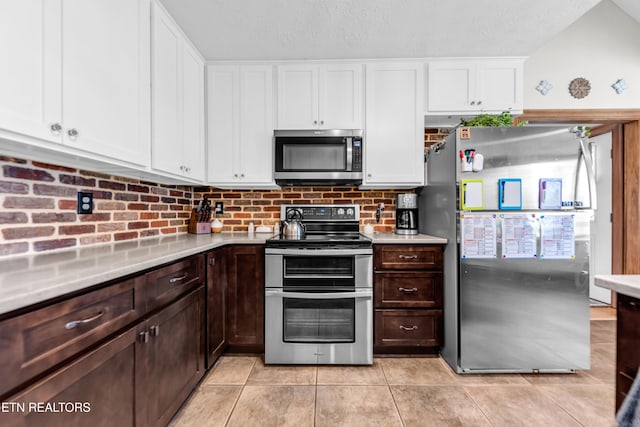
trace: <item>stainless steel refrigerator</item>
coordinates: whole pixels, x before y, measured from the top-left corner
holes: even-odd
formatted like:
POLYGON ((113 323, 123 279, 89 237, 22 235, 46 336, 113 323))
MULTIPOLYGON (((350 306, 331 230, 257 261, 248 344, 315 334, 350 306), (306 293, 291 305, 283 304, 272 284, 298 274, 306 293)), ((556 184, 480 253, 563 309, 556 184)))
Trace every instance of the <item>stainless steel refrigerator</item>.
POLYGON ((590 247, 593 211, 596 207, 595 181, 588 138, 581 138, 572 128, 531 126, 503 128, 458 128, 441 143, 431 148, 427 156, 427 185, 419 191, 420 232, 446 238, 444 281, 444 322, 445 336, 441 354, 457 373, 506 372, 561 372, 589 368, 589 305, 590 247))

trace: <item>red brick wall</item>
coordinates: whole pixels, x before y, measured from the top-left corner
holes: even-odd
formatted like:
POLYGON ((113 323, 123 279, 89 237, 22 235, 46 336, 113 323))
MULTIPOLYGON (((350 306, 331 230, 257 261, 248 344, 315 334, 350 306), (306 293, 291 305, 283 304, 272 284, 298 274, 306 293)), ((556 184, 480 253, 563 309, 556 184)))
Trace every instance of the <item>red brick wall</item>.
MULTIPOLYGON (((246 231, 249 223, 272 225, 279 219, 280 204, 287 203, 355 203, 361 205, 361 224, 373 224, 378 231, 393 231, 395 224, 395 196, 407 190, 359 190, 355 187, 298 187, 267 191, 253 190, 221 190, 211 187, 198 187, 170 186, 102 174, 78 169, 7 157, 0 154, 0 256, 32 253, 168 234, 186 232, 190 209, 205 193, 213 200, 223 200, 226 212, 221 217, 225 231, 246 231), (76 214, 77 191, 88 191, 94 194, 94 213, 90 215, 76 214), (375 224, 375 213, 378 203, 385 203, 385 209, 380 224, 375 224)), ((427 128, 425 132, 425 147, 442 139, 449 133, 449 129, 427 128)))
POLYGON ((425 147, 428 147, 435 143, 436 143, 446 138, 453 129, 451 128, 425 128, 424 137, 425 147))
POLYGON ((317 204, 321 203, 342 204, 354 203, 361 205, 361 224, 372 224, 377 231, 393 231, 395 227, 395 199, 397 193, 413 192, 410 190, 360 190, 356 187, 285 187, 280 190, 222 190, 211 187, 195 187, 193 196, 196 201, 206 195, 213 201, 224 201, 224 214, 217 216, 223 222, 223 232, 230 231, 247 231, 249 223, 253 222, 255 226, 264 225, 272 226, 279 219, 281 204, 317 204), (379 225, 375 221, 375 213, 379 202, 385 204, 379 225))
POLYGON ((167 234, 185 232, 192 200, 192 187, 168 186, 43 163, 0 156, 0 256, 31 253, 167 234), (94 197, 94 211, 89 215, 76 214, 78 190, 92 192, 94 197))

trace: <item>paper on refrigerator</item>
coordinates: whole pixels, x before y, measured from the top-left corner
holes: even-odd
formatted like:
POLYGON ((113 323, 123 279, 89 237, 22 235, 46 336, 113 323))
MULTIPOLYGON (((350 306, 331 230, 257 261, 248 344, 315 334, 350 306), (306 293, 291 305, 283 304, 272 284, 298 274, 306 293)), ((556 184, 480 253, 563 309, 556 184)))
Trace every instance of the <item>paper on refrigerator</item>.
POLYGON ((534 214, 530 213, 524 213, 520 214, 501 214, 502 226, 502 259, 517 258, 537 258, 537 243, 536 238, 538 223, 534 214))
POLYGON ((461 258, 496 258, 496 242, 497 238, 496 227, 496 214, 473 214, 465 213, 460 215, 461 239, 461 258))
POLYGON ((540 216, 541 242, 540 259, 575 259, 575 214, 545 214, 540 216))

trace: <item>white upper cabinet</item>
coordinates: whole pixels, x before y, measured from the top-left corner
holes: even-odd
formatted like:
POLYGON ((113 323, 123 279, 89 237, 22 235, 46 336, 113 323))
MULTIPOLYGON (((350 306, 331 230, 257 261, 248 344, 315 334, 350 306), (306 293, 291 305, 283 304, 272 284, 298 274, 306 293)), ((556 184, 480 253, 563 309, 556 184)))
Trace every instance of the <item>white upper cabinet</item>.
POLYGON ((78 149, 142 165, 149 165, 150 140, 150 37, 149 0, 62 0, 62 120, 64 143, 78 149))
POLYGON ((307 64, 290 64, 278 66, 278 129, 362 129, 363 92, 362 64, 348 64, 336 63, 319 65, 312 63, 307 64))
POLYGON ((46 0, 6 1, 0 2, 0 23, 3 33, 0 44, 3 65, 0 69, 0 129, 50 142, 59 142, 90 158, 112 159, 145 166, 149 165, 150 119, 150 44, 149 0, 46 0))
POLYGON ((403 63, 388 62, 366 64, 366 114, 364 180, 362 188, 411 188, 424 184, 424 137, 423 110, 424 77, 422 64, 411 62, 403 63))
POLYGON ((269 65, 208 65, 207 70, 208 134, 207 171, 207 183, 220 188, 277 188, 273 178, 273 132, 274 128, 273 111, 273 67, 269 65))
POLYGON ((441 114, 497 113, 508 110, 514 113, 521 113, 523 109, 523 59, 500 59, 462 60, 435 60, 428 63, 427 92, 426 114, 441 114))
POLYGON ((186 37, 168 14, 157 2, 153 4, 152 75, 152 168, 198 181, 204 181, 204 61, 191 45, 186 37))
POLYGON ((15 1, 3 0, 0 4, 0 27, 3 35, 0 39, 0 55, 2 62, 0 69, 0 128, 17 133, 55 142, 62 142, 61 111, 61 71, 61 0, 25 0, 15 1))

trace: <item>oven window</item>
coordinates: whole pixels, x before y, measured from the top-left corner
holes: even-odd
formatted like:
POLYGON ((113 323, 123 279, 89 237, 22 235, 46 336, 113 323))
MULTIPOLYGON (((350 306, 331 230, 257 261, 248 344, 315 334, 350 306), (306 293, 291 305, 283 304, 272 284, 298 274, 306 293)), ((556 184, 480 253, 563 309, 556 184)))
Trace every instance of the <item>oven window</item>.
POLYGON ((283 342, 298 343, 355 343, 355 298, 333 299, 301 299, 284 297, 283 302, 283 342))
POLYGON ((283 172, 292 171, 345 171, 347 162, 346 155, 346 144, 344 138, 340 137, 327 137, 319 139, 319 143, 310 143, 308 138, 300 138, 291 137, 287 138, 279 138, 276 142, 276 169, 283 172))
POLYGON ((283 287, 288 290, 317 288, 318 291, 322 291, 328 288, 346 290, 354 290, 355 284, 355 260, 353 256, 323 256, 319 257, 315 256, 284 256, 284 268, 283 287))
POLYGON ((354 256, 341 257, 337 256, 323 256, 319 257, 309 256, 284 256, 284 277, 303 276, 329 276, 333 277, 338 276, 349 278, 354 276, 354 256))

